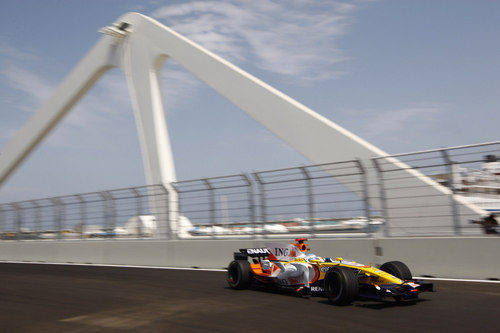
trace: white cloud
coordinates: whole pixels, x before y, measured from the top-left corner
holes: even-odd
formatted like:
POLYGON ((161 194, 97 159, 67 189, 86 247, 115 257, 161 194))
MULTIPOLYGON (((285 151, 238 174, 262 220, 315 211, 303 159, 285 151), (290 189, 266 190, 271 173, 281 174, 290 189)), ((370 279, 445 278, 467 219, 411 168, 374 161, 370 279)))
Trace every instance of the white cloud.
MULTIPOLYGON (((49 136, 46 144, 53 147, 73 147, 86 144, 78 140, 85 133, 89 132, 89 128, 98 128, 105 129, 115 125, 121 120, 131 116, 132 105, 125 77, 118 69, 105 74, 89 92, 79 102, 62 121, 62 126, 58 126, 57 131, 49 136), (74 135, 80 131, 80 136, 74 135)), ((9 60, 1 62, 0 77, 6 85, 15 91, 21 92, 25 97, 15 105, 16 109, 31 113, 36 112, 51 95, 60 83, 61 78, 49 78, 27 68, 27 62, 9 60)), ((173 111, 189 96, 193 95, 196 88, 200 81, 172 61, 167 61, 162 76, 162 87, 164 91, 166 110, 173 111)), ((0 138, 7 141, 17 132, 18 128, 9 128, 1 126, 0 138)))
POLYGON ((0 56, 3 58, 9 58, 15 60, 36 60, 39 58, 38 57, 28 52, 23 51, 16 48, 3 41, 0 41, 0 56))
MULTIPOLYGON (((73 146, 77 143, 72 139, 74 130, 84 130, 92 126, 96 127, 105 126, 116 120, 122 110, 130 109, 130 101, 124 76, 116 73, 109 73, 102 78, 90 94, 86 95, 75 107, 63 121, 63 125, 46 143, 52 146, 73 146)), ((23 93, 27 98, 16 104, 17 109, 32 113, 36 112, 50 96, 59 84, 58 80, 50 79, 9 60, 0 70, 0 75, 7 86, 16 91, 23 93)), ((8 139, 13 136, 18 129, 11 129, 2 132, 1 138, 8 139)))
POLYGON ((357 118, 362 118, 364 133, 370 136, 404 131, 413 130, 417 127, 424 128, 430 127, 436 125, 438 120, 437 118, 444 110, 444 106, 440 105, 420 105, 410 107, 386 110, 381 110, 377 109, 373 110, 365 110, 351 111, 359 114, 357 118))
MULTIPOLYGON (((151 14, 169 26, 218 54, 236 63, 251 63, 267 71, 279 74, 287 78, 294 77, 296 84, 304 84, 338 75, 333 65, 347 58, 337 46, 337 39, 346 33, 354 12, 359 6, 356 1, 316 1, 313 5, 307 0, 291 0, 284 2, 271 0, 243 1, 239 0, 219 1, 210 0, 169 5, 158 8, 151 14)), ((131 110, 129 93, 123 75, 113 72, 104 76, 95 88, 75 107, 64 121, 65 126, 52 135, 48 143, 54 145, 71 145, 72 140, 68 140, 72 130, 83 130, 91 126, 103 126, 111 123, 113 117, 119 117, 122 110, 131 110)), ((0 43, 0 59, 2 66, 0 73, 7 85, 16 90, 24 93, 29 98, 15 106, 19 109, 34 112, 44 103, 60 82, 60 78, 50 78, 28 69, 28 64, 38 58, 30 53, 15 49, 6 43, 0 43)), ((169 60, 166 65, 162 77, 166 109, 175 110, 187 98, 193 95, 201 82, 169 60)))
MULTIPOLYGON (((297 79, 295 84, 302 84, 318 80, 327 79, 340 74, 334 70, 334 64, 345 59, 343 53, 336 45, 337 38, 345 34, 351 20, 351 15, 358 7, 357 2, 317 1, 312 7, 310 2, 305 0, 290 0, 286 2, 267 0, 250 1, 231 0, 223 2, 222 1, 195 1, 187 3, 164 6, 154 11, 153 15, 174 29, 233 62, 242 63, 248 62, 268 71, 297 79)), ((130 97, 123 75, 114 72, 104 76, 95 88, 75 107, 64 121, 67 126, 51 137, 49 144, 58 145, 67 145, 71 142, 64 133, 92 126, 104 124, 124 109, 131 110, 130 97)), ((15 48, 0 40, 0 74, 7 86, 23 93, 28 97, 21 103, 15 104, 17 109, 34 113, 50 96, 62 79, 49 78, 27 68, 29 63, 39 60, 37 56, 15 48)), ((174 110, 188 97, 193 96, 201 81, 168 60, 162 75, 162 80, 167 110, 174 110)), ((2 135, 12 136, 11 131, 2 135)))
POLYGON ((169 112, 175 111, 179 106, 183 104, 185 99, 195 94, 195 90, 201 83, 198 79, 188 72, 184 70, 172 60, 168 60, 164 67, 161 77, 161 81, 164 98, 165 109, 169 112))
POLYGON ((345 54, 337 45, 338 38, 346 34, 354 12, 359 6, 356 1, 317 1, 313 3, 303 0, 291 0, 284 2, 268 0, 245 1, 237 0, 227 1, 198 1, 164 6, 152 12, 152 16, 160 20, 168 26, 219 55, 233 62, 240 63, 248 62, 270 72, 307 81, 314 81, 328 79, 339 75, 334 66, 336 63, 346 60, 345 54))
POLYGON ((40 101, 45 100, 53 89, 53 85, 46 80, 45 78, 17 65, 5 65, 0 70, 0 74, 6 79, 9 86, 30 96, 37 105, 40 101))

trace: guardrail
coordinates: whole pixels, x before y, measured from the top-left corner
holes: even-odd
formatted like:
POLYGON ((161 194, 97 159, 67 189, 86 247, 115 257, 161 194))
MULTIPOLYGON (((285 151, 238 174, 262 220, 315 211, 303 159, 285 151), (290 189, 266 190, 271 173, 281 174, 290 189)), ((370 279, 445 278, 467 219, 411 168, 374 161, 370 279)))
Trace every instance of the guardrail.
POLYGON ((129 237, 150 237, 156 234, 166 233, 160 228, 165 223, 156 223, 160 221, 166 221, 167 213, 168 193, 163 185, 153 185, 71 195, 3 204, 0 204, 0 235, 3 240, 58 239, 76 239, 129 237), (165 203, 157 208, 155 216, 152 216, 150 203, 154 197, 158 203, 165 203))
POLYGON ((377 171, 379 180, 380 204, 385 223, 385 236, 389 236, 393 233, 406 229, 411 225, 412 234, 427 235, 435 235, 446 224, 452 227, 454 235, 461 235, 468 231, 477 229, 477 225, 470 224, 471 219, 477 219, 477 215, 466 213, 460 209, 460 202, 471 203, 484 210, 484 214, 500 212, 500 142, 487 143, 399 154, 372 159, 377 171), (413 199, 418 198, 425 187, 433 186, 434 181, 451 190, 447 198, 437 195, 433 197, 427 196, 425 204, 409 207, 405 206, 413 199), (432 181, 422 185, 421 188, 408 188, 406 182, 409 177, 408 173, 398 172, 404 169, 417 170, 429 177, 432 181), (386 162, 392 158, 396 158, 405 164, 401 167, 394 167, 393 163, 386 162), (411 221, 419 220, 418 226, 411 221), (443 223, 434 223, 439 219, 443 223), (425 220, 433 222, 426 224, 425 220))
POLYGON ((378 157, 368 160, 354 160, 255 172, 251 175, 241 174, 175 182, 171 184, 143 186, 0 204, 0 236, 2 240, 48 240, 52 239, 139 238, 180 239, 290 237, 290 235, 306 234, 310 237, 352 236, 356 237, 444 235, 478 234, 488 229, 483 225, 473 224, 469 220, 478 217, 462 212, 460 202, 472 203, 483 209, 484 213, 500 211, 500 162, 495 162, 500 153, 500 142, 495 142, 378 157), (426 205, 407 205, 420 196, 421 188, 407 186, 408 173, 398 172, 407 169, 416 170, 430 178, 420 187, 442 185, 450 189, 449 194, 426 198, 426 205), (398 168, 386 161, 394 158, 402 162, 398 168))

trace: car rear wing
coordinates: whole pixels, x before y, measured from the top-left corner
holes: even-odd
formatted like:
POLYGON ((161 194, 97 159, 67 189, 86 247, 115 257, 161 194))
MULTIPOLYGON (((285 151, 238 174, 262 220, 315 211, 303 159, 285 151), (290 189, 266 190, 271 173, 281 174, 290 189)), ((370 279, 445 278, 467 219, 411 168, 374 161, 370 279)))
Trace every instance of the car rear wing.
POLYGON ((249 256, 253 258, 258 257, 263 257, 261 258, 268 257, 271 253, 271 251, 267 248, 248 248, 246 249, 239 249, 239 252, 234 252, 234 259, 237 260, 247 260, 249 256))

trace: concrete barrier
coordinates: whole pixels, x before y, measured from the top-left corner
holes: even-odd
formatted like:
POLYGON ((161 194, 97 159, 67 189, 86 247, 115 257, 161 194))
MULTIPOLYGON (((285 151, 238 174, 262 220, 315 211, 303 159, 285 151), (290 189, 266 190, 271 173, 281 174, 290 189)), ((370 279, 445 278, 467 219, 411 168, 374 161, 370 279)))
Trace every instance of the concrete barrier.
MULTIPOLYGON (((224 268, 232 259, 232 254, 240 248, 265 246, 266 240, 179 240, 175 241, 153 240, 106 240, 72 241, 0 241, 0 260, 5 261, 45 262, 58 263, 79 263, 179 267, 224 268)), ((342 257, 346 259, 352 259, 361 263, 379 265, 387 261, 398 260, 406 262, 415 276, 426 276, 450 278, 489 279, 500 279, 500 237, 427 237, 423 238, 339 239, 311 239, 309 243, 313 253, 322 256, 342 257)))
POLYGON ((453 238, 422 238, 414 239, 410 238, 392 239, 380 239, 380 245, 382 252, 382 261, 399 259, 408 263, 414 275, 455 278, 488 279, 500 279, 500 238, 496 237, 475 237, 453 238))

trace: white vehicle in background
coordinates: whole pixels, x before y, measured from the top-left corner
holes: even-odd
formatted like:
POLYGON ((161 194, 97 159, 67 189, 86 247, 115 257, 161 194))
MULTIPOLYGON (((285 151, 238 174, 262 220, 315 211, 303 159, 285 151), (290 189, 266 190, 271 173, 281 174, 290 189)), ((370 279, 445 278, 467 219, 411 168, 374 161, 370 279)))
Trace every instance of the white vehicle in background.
POLYGON ((119 227, 119 229, 114 231, 120 231, 120 234, 133 236, 133 235, 141 237, 152 237, 157 234, 158 229, 157 226, 156 217, 152 215, 139 215, 141 216, 136 216, 129 218, 123 227, 119 227))
POLYGON ((500 163, 497 156, 493 155, 486 155, 483 163, 481 169, 475 169, 465 168, 455 165, 453 167, 453 184, 458 193, 466 202, 471 203, 490 213, 496 214, 500 214, 500 163))

